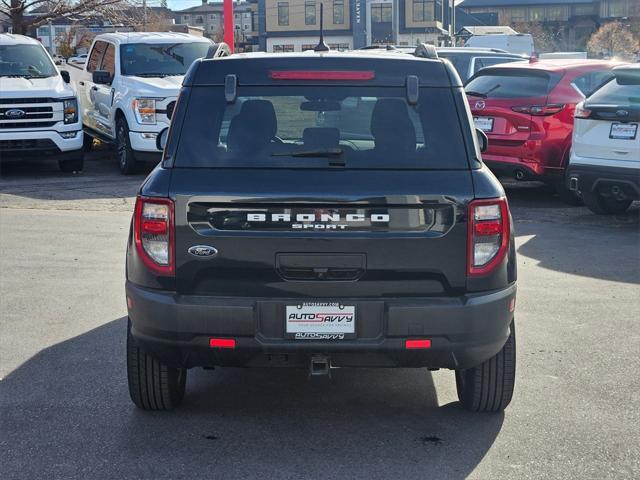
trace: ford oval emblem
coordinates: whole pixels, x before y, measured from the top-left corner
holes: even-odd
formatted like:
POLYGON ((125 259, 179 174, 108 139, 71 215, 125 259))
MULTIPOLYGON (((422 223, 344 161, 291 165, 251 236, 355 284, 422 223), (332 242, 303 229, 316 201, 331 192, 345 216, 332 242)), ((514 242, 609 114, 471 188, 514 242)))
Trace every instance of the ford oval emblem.
POLYGON ((486 105, 484 101, 482 100, 480 100, 475 103, 475 108, 480 110, 485 108, 486 105))
POLYGON ((623 110, 621 109, 616 111, 616 115, 620 117, 626 117, 630 114, 629 113, 627 110, 623 110))
POLYGON ((18 119, 22 118, 26 116, 26 112, 24 110, 18 109, 10 109, 5 111, 4 116, 7 118, 14 119, 18 119))
POLYGON ((219 251, 215 248, 210 246, 204 245, 197 245, 189 248, 188 253, 198 258, 210 258, 216 256, 219 251))

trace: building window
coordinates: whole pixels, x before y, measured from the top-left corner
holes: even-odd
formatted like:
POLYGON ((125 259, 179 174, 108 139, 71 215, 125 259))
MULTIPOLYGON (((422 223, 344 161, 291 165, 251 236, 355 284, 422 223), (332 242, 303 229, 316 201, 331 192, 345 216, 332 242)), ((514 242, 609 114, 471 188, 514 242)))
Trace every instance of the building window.
POLYGON ((350 45, 347 43, 330 43, 329 46, 332 50, 345 51, 350 50, 350 45))
POLYGON ((622 0, 615 0, 609 2, 608 9, 609 17, 623 17, 627 15, 625 7, 625 2, 622 0))
POLYGON ((54 31, 56 36, 66 34, 67 30, 66 27, 54 27, 54 31))
POLYGON ((38 27, 37 31, 38 36, 49 36, 50 32, 50 30, 48 26, 38 27))
POLYGON ((202 15, 197 15, 195 19, 195 24, 198 25, 202 25, 204 23, 204 19, 202 15))
POLYGON ((512 8, 508 10, 509 12, 510 20, 513 22, 525 22, 526 20, 526 9, 524 8, 512 8))
POLYGON ((563 7, 559 6, 560 7, 548 7, 546 10, 546 20, 553 21, 565 20, 565 10, 563 7))
POLYGON ((294 45, 292 44, 287 44, 283 45, 273 45, 273 52, 276 53, 281 53, 294 52, 294 45))
POLYGON ((371 21, 374 23, 383 23, 392 21, 392 8, 390 3, 377 3, 375 4, 371 4, 371 21))
POLYGON ((333 0, 333 24, 337 25, 344 24, 344 0, 333 0))
POLYGON ((314 49, 316 45, 312 44, 302 44, 301 46, 301 50, 303 51, 314 50, 314 49))
POLYGON ((573 16, 593 15, 595 14, 593 5, 577 5, 573 7, 573 16))
POLYGON ((544 20, 544 8, 542 7, 530 7, 529 10, 529 20, 532 21, 539 22, 544 20))
POLYGON ((316 25, 316 5, 315 1, 305 1, 305 25, 316 25))
POLYGON ((427 0, 413 0, 413 22, 420 22, 433 21, 434 17, 434 5, 433 1, 427 0))
POLYGON ((278 2, 278 26, 289 26, 289 2, 278 2))

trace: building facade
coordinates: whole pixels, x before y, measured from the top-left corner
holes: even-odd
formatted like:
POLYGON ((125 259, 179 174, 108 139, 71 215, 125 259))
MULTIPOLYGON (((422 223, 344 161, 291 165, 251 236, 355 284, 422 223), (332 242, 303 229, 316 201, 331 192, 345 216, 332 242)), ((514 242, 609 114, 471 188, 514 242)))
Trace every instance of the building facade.
POLYGON ((341 50, 356 48, 379 44, 412 45, 423 42, 439 45, 449 41, 453 28, 453 0, 258 0, 258 12, 261 49, 270 52, 304 51, 317 45, 320 33, 320 5, 323 6, 324 16, 323 29, 325 41, 331 48, 341 50))
MULTIPOLYGON (((201 5, 174 12, 175 23, 203 28, 204 35, 215 41, 221 41, 224 35, 223 8, 222 2, 210 3, 204 0, 201 5)), ((234 37, 238 51, 248 51, 257 50, 258 42, 258 23, 256 17, 258 7, 255 2, 242 1, 234 3, 234 37)))
POLYGON ((640 18, 640 0, 463 0, 458 6, 471 15, 492 13, 498 16, 498 25, 510 25, 526 23, 539 23, 557 32, 562 50, 584 50, 589 37, 606 21, 636 19, 640 18))

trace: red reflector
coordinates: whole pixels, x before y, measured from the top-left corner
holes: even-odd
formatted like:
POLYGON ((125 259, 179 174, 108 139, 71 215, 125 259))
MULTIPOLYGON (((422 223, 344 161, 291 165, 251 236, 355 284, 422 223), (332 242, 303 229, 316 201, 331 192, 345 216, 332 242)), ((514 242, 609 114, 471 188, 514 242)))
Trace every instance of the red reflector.
POLYGON ((142 233, 159 234, 165 234, 167 231, 167 223, 163 220, 142 220, 142 233))
POLYGON ((236 344, 235 339, 231 338, 210 338, 209 345, 213 348, 227 348, 231 349, 235 348, 236 344))
POLYGON ((371 80, 375 77, 375 73, 372 71, 270 71, 270 78, 277 80, 371 80))
POLYGON ((415 339, 413 340, 409 339, 405 341, 405 348, 408 349, 427 349, 431 347, 431 340, 429 339, 415 339))
POLYGON ((497 235, 501 233, 502 229, 502 225, 500 221, 485 221, 485 222, 474 223, 474 234, 481 236, 486 236, 497 235))

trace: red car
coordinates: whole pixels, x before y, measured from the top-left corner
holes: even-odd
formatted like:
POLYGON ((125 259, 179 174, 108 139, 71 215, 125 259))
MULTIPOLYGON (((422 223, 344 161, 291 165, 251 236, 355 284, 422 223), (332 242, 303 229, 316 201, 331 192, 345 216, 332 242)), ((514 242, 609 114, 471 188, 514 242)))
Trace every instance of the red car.
POLYGON ((569 161, 575 106, 613 76, 611 69, 620 63, 600 60, 533 60, 529 62, 517 62, 481 69, 469 80, 465 87, 470 107, 477 127, 483 130, 489 138, 489 149, 482 154, 483 160, 496 174, 512 176, 519 180, 540 180, 555 186, 562 199, 569 203, 576 204, 581 200, 566 188, 564 180, 565 170, 569 161))

